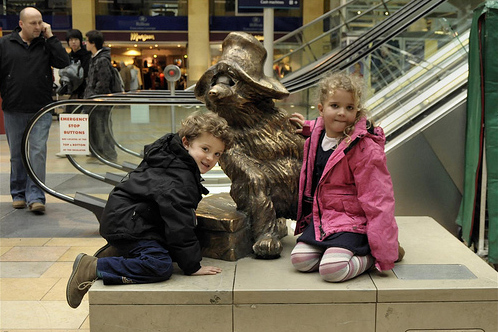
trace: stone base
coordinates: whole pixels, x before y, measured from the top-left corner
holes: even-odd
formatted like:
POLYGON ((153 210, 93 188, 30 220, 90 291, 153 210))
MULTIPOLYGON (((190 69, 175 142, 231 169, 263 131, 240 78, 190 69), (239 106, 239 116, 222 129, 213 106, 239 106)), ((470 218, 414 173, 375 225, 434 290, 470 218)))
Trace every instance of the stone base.
POLYGON ((252 237, 249 222, 247 216, 236 209, 236 205, 228 193, 221 193, 204 198, 200 203, 196 211, 198 224, 197 229, 197 235, 201 244, 203 256, 206 257, 230 261, 234 261, 252 254, 252 237))
POLYGON ((182 332, 189 331, 222 332, 252 332, 256 331, 291 332, 305 331, 322 332, 360 332, 439 331, 498 332, 498 274, 479 257, 435 221, 427 217, 397 217, 401 245, 407 250, 404 259, 391 271, 379 272, 371 270, 356 278, 340 283, 327 283, 316 273, 300 273, 292 265, 290 255, 297 239, 293 235, 283 239, 284 251, 279 259, 264 260, 247 257, 234 262, 205 258, 202 263, 220 267, 223 273, 206 276, 186 276, 177 267, 170 279, 159 283, 106 286, 98 279, 89 290, 89 319, 91 332, 121 332, 154 331, 182 332), (449 265, 460 272, 455 275, 446 273, 449 265), (420 275, 422 269, 431 272, 420 275), (468 270, 466 274, 460 273, 463 268, 468 270))

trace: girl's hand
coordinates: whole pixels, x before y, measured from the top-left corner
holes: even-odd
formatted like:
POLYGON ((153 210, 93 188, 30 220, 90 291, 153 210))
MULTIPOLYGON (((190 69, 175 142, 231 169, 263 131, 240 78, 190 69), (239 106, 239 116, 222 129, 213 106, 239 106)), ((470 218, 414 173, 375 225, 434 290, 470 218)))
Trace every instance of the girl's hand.
POLYGON ((215 275, 222 272, 222 269, 217 267, 211 266, 202 266, 198 271, 192 274, 193 276, 200 275, 215 275))
POLYGON ((289 119, 292 124, 297 128, 294 132, 299 134, 302 133, 302 127, 304 126, 305 120, 304 116, 302 114, 298 113, 293 113, 289 119))

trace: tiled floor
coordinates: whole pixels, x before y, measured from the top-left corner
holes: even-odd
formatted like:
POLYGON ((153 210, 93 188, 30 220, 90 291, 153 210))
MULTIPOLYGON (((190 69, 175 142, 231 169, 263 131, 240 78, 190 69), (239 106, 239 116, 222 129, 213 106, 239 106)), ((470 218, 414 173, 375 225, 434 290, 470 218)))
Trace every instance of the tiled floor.
MULTIPOLYGON (((79 252, 92 253, 106 242, 98 236, 98 223, 95 217, 87 211, 47 195, 47 214, 38 216, 26 210, 14 210, 11 206, 11 198, 9 194, 8 176, 10 167, 8 146, 5 135, 0 135, 0 172, 1 180, 0 203, 1 208, 0 227, 0 331, 35 331, 39 332, 50 331, 89 331, 88 308, 87 297, 78 309, 73 309, 68 306, 65 299, 65 287, 71 271, 73 261, 79 252), (73 233, 75 237, 68 237, 73 233)), ((78 172, 64 159, 58 159, 55 155, 58 143, 57 138, 51 137, 49 144, 48 169, 48 177, 64 179, 78 172)), ((51 132, 51 136, 57 132, 55 121, 55 125, 51 132)))

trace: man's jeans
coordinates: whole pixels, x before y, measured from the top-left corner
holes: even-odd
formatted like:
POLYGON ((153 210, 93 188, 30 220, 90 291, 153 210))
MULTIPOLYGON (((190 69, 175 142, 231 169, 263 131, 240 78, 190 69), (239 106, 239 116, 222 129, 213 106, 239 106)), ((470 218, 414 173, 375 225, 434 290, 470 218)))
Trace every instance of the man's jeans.
MULTIPOLYGON (((35 113, 21 113, 4 111, 4 120, 7 139, 9 146, 11 159, 10 190, 13 201, 20 200, 26 201, 28 205, 37 202, 45 204, 45 193, 29 178, 22 162, 21 152, 22 140, 25 129, 35 113)), ((31 131, 29 139, 29 158, 31 166, 39 179, 44 183, 46 175, 46 169, 47 141, 52 120, 52 115, 48 112, 38 120, 31 131)))

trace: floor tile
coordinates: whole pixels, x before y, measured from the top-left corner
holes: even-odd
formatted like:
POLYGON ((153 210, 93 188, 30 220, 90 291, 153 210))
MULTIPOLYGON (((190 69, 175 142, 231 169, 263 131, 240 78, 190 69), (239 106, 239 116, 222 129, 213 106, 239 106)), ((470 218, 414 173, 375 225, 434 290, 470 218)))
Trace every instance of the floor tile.
POLYGON ((70 308, 65 301, 42 301, 38 302, 30 301, 11 301, 9 302, 3 302, 0 311, 0 328, 3 330, 16 329, 35 330, 54 330, 56 326, 58 331, 71 329, 77 330, 85 321, 88 315, 88 304, 82 303, 82 305, 76 309, 70 308))
MULTIPOLYGON (((45 295, 41 300, 44 301, 66 301, 66 290, 67 282, 69 278, 69 274, 65 277, 60 279, 45 295)), ((87 295, 85 295, 85 300, 87 300, 87 295)))
POLYGON ((8 251, 13 247, 11 246, 1 246, 0 249, 0 256, 4 254, 4 253, 8 251))
POLYGON ((95 238, 54 238, 49 240, 44 246, 75 246, 86 247, 84 246, 93 247, 100 247, 106 244, 106 240, 101 237, 95 238))
POLYGON ((11 246, 9 247, 18 246, 43 246, 51 239, 49 238, 0 238, 0 246, 4 247, 11 246))
POLYGON ((42 274, 46 272, 49 267, 54 263, 52 262, 8 262, 4 261, 0 263, 0 278, 39 278, 42 274))
POLYGON ((25 261, 23 262, 32 261, 50 261, 54 262, 58 260, 64 253, 68 251, 69 247, 14 247, 0 257, 0 261, 25 261))
POLYGON ((51 265, 41 276, 43 278, 59 278, 67 276, 68 276, 68 278, 72 271, 73 262, 56 262, 51 265))
POLYGON ((85 253, 89 255, 93 255, 101 246, 97 246, 93 247, 72 247, 68 249, 66 253, 65 253, 60 257, 58 261, 63 262, 63 261, 68 262, 74 262, 79 253, 85 253))
POLYGON ((0 278, 0 301, 40 301, 55 285, 61 278, 0 278))

